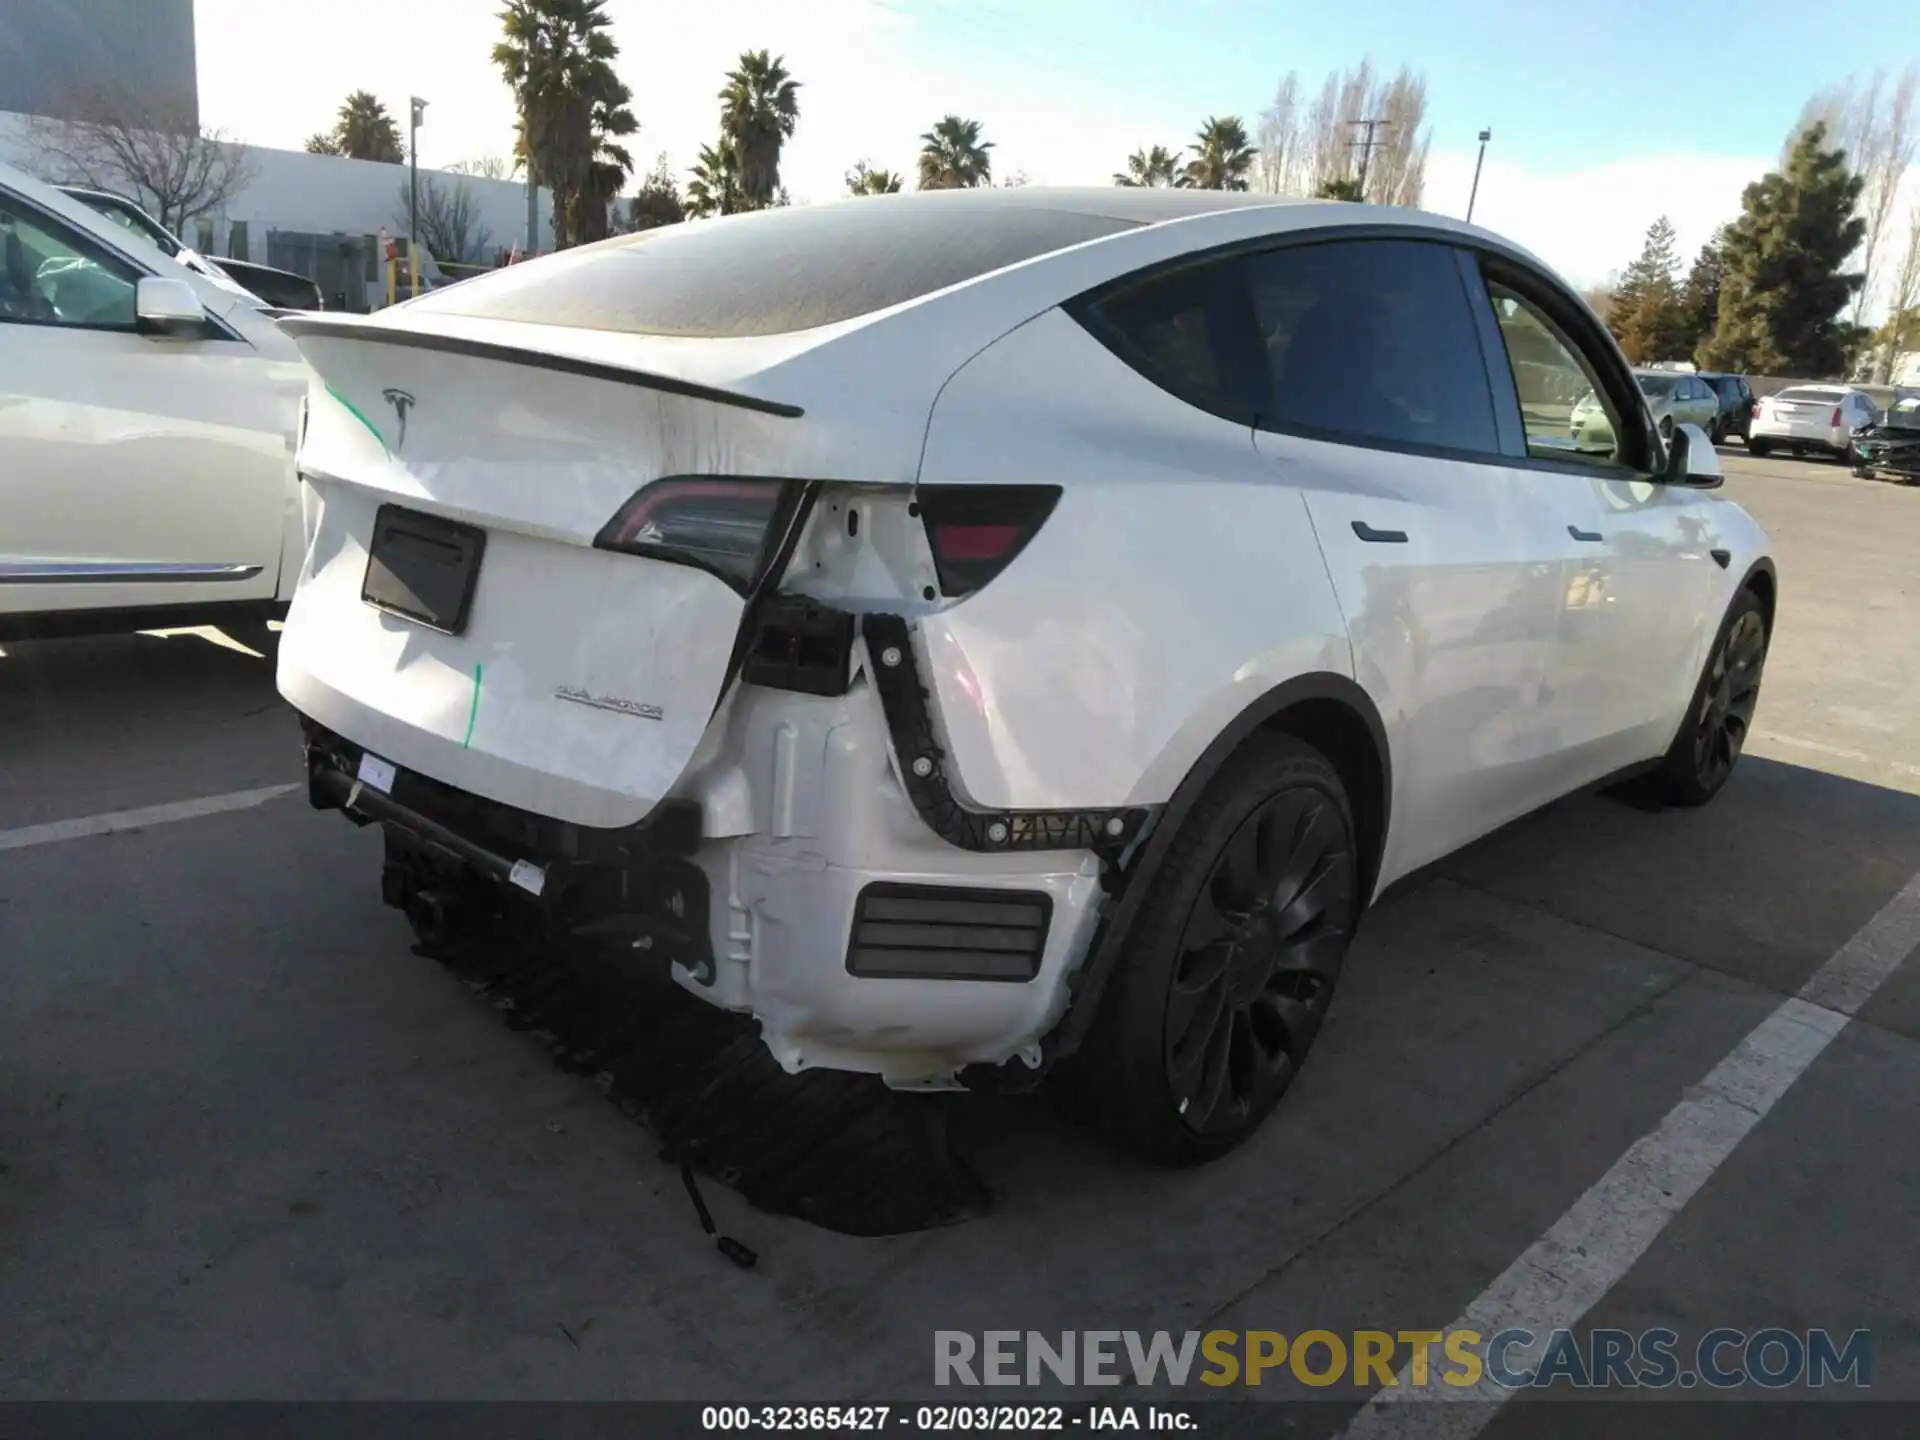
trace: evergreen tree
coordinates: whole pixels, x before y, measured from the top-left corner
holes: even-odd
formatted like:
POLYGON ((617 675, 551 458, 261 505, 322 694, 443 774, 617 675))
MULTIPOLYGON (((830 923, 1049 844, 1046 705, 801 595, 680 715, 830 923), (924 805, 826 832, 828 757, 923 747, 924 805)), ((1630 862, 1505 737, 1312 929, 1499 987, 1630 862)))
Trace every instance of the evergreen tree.
POLYGON ((1606 319, 1629 361, 1639 364, 1677 358, 1684 336, 1673 227, 1664 215, 1650 227, 1640 256, 1627 267, 1616 290, 1606 319))
POLYGON ((1847 167, 1844 151, 1827 148, 1826 127, 1816 122, 1798 137, 1784 167, 1745 188, 1742 215, 1727 227, 1722 247, 1723 269, 1715 333, 1701 348, 1701 360, 1712 368, 1755 373, 1815 377, 1842 376, 1862 333, 1839 318, 1862 281, 1861 273, 1842 269, 1863 239, 1865 222, 1855 214, 1863 183, 1847 167))
POLYGON ((1724 258, 1722 251, 1726 227, 1722 226, 1699 252, 1681 289, 1679 301, 1680 320, 1677 355, 1692 358, 1703 343, 1714 334, 1717 325, 1724 258))

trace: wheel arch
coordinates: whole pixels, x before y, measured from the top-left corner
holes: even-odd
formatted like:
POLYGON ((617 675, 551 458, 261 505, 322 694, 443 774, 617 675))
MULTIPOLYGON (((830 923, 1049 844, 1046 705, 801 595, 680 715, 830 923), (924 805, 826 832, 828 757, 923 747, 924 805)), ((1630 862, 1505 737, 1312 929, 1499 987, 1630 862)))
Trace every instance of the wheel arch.
POLYGON ((1362 906, 1372 901, 1391 820, 1391 756, 1385 725, 1370 695, 1349 676, 1317 670, 1283 680, 1246 705, 1206 746, 1174 790, 1128 871, 1128 880, 1083 967, 1067 1015, 1046 1042, 1050 1061, 1074 1052, 1085 1035, 1148 884, 1187 815, 1224 764, 1256 735, 1287 734, 1319 749, 1334 766, 1347 790, 1362 853, 1362 906))
POLYGON ((1751 565, 1740 582, 1739 590, 1752 590, 1760 600, 1769 635, 1773 632, 1777 597, 1777 574, 1773 560, 1763 556, 1751 565))

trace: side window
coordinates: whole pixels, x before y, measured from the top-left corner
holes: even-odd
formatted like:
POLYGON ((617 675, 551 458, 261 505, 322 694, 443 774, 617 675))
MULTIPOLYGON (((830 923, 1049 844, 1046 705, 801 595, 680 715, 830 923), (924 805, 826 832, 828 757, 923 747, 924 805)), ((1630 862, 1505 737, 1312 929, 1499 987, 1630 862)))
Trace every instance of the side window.
POLYGON ((1373 240, 1299 244, 1262 253, 1245 260, 1246 281, 1271 383, 1259 420, 1263 427, 1320 436, 1488 455, 1500 452, 1491 394, 1470 305, 1451 247, 1413 241, 1373 240))
POLYGON ((1204 263, 1158 274, 1111 292, 1095 302, 1083 318, 1094 333, 1123 360, 1161 388, 1202 409, 1240 423, 1251 424, 1260 407, 1266 383, 1237 266, 1230 260, 1204 263))
POLYGON ((1495 281, 1488 288, 1518 397, 1528 452, 1532 457, 1615 463, 1620 457, 1619 419, 1592 369, 1554 323, 1527 299, 1495 281))
POLYGON ((0 192, 0 323, 48 324, 85 328, 132 329, 135 325, 135 299, 138 271, 6 194, 0 192))

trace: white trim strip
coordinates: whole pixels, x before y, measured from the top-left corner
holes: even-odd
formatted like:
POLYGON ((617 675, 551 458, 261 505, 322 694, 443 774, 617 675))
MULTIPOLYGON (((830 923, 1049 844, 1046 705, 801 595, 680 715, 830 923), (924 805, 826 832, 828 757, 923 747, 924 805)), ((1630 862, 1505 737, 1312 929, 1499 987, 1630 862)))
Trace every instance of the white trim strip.
MULTIPOLYGON (((1474 1329, 1484 1341, 1508 1328, 1525 1328, 1542 1337, 1555 1329, 1570 1328, 1613 1288, 1742 1141, 1920 942, 1920 874, 1915 877, 1800 988, 1745 1037, 1653 1131, 1636 1142, 1555 1224, 1464 1310, 1449 1329, 1474 1329)), ((1474 1387, 1409 1386, 1409 1365, 1398 1372, 1395 1386, 1377 1391, 1341 1434, 1348 1440, 1471 1440, 1516 1393, 1484 1377, 1474 1387)))
POLYGON ((0 851, 16 850, 47 844, 143 828, 254 807, 303 788, 295 783, 225 793, 181 801, 0 831, 0 851))

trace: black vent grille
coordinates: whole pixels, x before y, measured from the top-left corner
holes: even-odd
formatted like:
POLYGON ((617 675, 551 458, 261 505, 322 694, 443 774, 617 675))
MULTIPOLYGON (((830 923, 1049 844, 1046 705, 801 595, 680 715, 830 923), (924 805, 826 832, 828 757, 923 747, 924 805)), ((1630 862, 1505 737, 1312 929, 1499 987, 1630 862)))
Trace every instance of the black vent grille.
POLYGON ((1044 892, 950 888, 876 882, 864 887, 857 901, 847 961, 848 973, 863 977, 1024 983, 1039 973, 1051 913, 1051 897, 1044 892))

